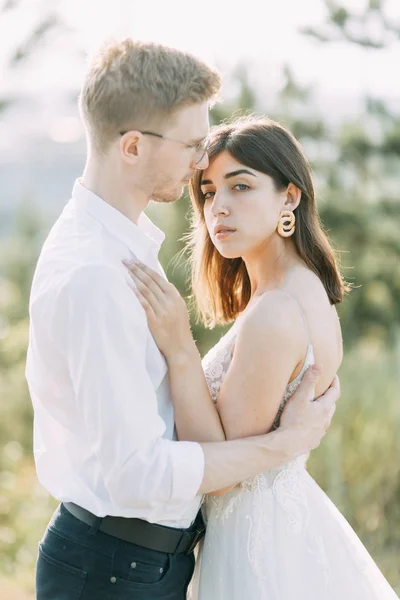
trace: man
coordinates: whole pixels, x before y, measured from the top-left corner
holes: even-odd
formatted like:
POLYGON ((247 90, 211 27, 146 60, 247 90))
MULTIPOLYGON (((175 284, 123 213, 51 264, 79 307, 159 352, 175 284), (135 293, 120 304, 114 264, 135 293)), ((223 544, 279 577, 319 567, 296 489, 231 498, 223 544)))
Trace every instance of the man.
POLYGON ((135 257, 154 269, 160 269, 157 256, 164 235, 142 214, 150 199, 167 203, 178 199, 195 169, 207 167, 208 111, 220 88, 219 74, 186 53, 152 44, 138 44, 129 39, 105 46, 94 59, 85 79, 79 105, 87 131, 88 159, 82 178, 75 183, 72 197, 45 242, 34 278, 30 305, 31 329, 26 372, 35 412, 35 457, 39 480, 61 504, 52 519, 40 545, 37 569, 37 600, 184 599, 194 564, 193 550, 204 529, 198 514, 202 494, 220 489, 284 463, 318 445, 329 424, 339 392, 336 385, 318 402, 309 403, 318 372, 310 372, 282 418, 282 427, 274 433, 250 439, 217 443, 178 442, 174 437, 174 420, 165 362, 149 332, 144 312, 131 291, 129 275, 121 261, 135 257))

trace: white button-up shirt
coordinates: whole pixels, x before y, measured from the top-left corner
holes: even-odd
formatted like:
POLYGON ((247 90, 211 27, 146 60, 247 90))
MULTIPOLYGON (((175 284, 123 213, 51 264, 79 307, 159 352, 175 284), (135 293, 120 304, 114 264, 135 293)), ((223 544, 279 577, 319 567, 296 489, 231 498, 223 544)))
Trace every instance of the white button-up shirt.
POLYGON ((198 443, 176 441, 173 409, 168 382, 166 361, 158 349, 148 329, 145 313, 129 286, 129 275, 121 260, 135 256, 153 269, 159 269, 158 254, 164 235, 143 213, 136 225, 117 210, 86 189, 77 180, 71 199, 51 231, 42 249, 33 281, 30 305, 30 338, 27 360, 26 374, 34 409, 34 452, 38 477, 43 486, 58 500, 75 502, 98 516, 110 515, 139 518, 174 527, 189 527, 196 515, 202 498, 198 494, 204 471, 204 453, 198 443))

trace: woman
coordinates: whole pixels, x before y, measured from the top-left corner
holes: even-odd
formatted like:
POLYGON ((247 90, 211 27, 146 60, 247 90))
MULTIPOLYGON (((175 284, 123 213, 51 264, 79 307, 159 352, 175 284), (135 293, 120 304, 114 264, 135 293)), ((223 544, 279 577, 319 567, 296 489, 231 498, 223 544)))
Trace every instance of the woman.
MULTIPOLYGON (((132 266, 135 291, 145 310, 152 333, 167 360, 179 439, 217 441, 255 435, 279 427, 280 415, 307 368, 316 361, 323 370, 315 391, 316 397, 327 389, 342 361, 342 338, 335 306, 348 290, 340 275, 332 250, 319 222, 310 171, 300 145, 288 131, 269 119, 246 118, 212 130, 208 168, 192 176, 191 193, 195 216, 192 239, 193 290, 201 313, 207 325, 234 322, 233 326, 203 360, 206 386, 191 336, 186 308, 174 287, 142 265, 132 266)), ((206 497, 204 505, 207 531, 193 586, 193 597, 199 600, 389 600, 397 597, 349 525, 306 471, 306 455, 280 468, 206 497)))

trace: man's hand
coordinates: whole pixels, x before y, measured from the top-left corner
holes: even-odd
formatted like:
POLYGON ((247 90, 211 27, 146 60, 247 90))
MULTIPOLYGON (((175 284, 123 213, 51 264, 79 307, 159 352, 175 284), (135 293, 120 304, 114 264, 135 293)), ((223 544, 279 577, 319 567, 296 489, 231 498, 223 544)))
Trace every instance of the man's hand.
POLYGON ((320 370, 316 365, 307 370, 299 387, 288 402, 282 414, 280 425, 280 429, 290 433, 289 445, 293 447, 288 449, 290 454, 300 454, 307 453, 318 446, 330 425, 336 406, 336 402, 340 395, 340 387, 339 378, 336 376, 328 390, 312 403, 315 395, 315 385, 320 375, 320 370))

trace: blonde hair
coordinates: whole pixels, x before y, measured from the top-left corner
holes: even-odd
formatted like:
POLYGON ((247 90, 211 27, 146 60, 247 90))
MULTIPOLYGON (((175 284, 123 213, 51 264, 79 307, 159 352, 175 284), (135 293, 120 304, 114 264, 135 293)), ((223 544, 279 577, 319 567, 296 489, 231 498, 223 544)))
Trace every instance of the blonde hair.
POLYGON ((193 104, 216 100, 221 84, 220 74, 200 60, 185 52, 157 44, 136 42, 128 38, 121 41, 108 41, 93 58, 85 78, 79 100, 79 107, 92 147, 100 153, 118 135, 120 131, 153 127, 158 125, 166 118, 172 119, 178 109, 193 104))

